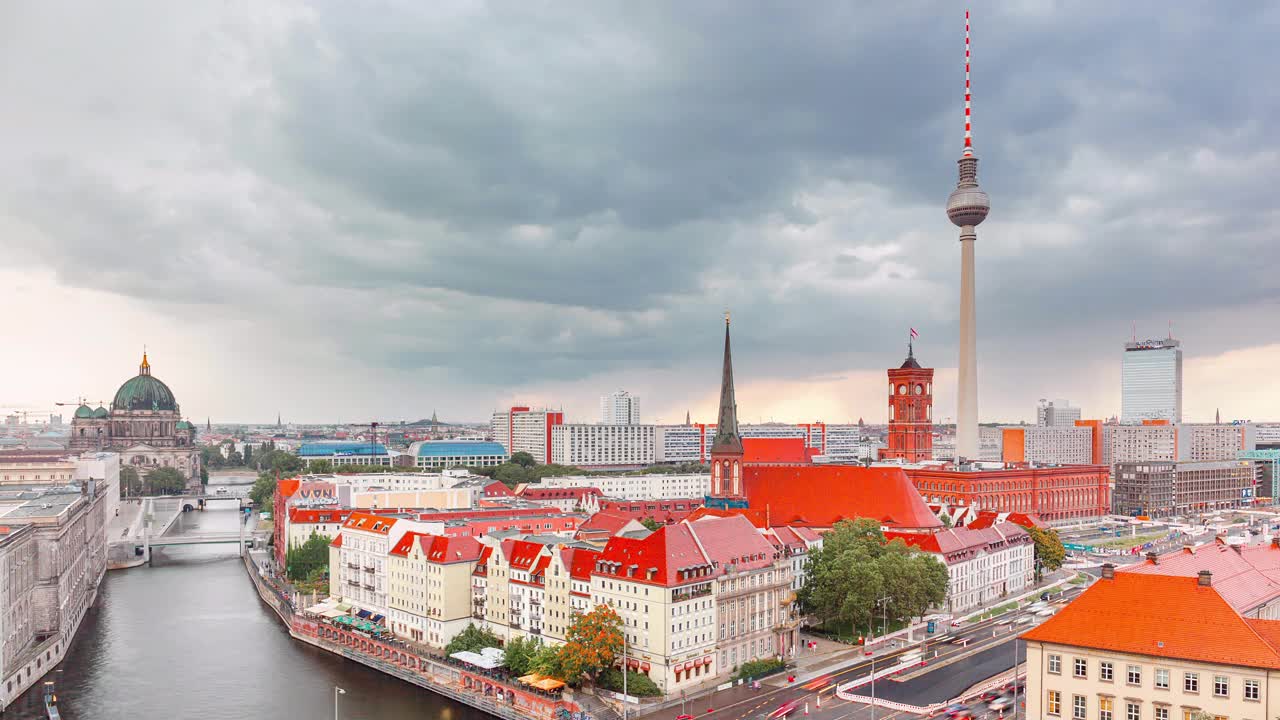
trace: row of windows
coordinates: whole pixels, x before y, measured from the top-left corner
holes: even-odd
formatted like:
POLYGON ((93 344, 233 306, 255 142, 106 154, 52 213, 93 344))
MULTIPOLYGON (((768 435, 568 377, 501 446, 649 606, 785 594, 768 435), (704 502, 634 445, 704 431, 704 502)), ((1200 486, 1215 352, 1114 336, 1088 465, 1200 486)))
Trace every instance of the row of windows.
MULTIPOLYGON (((1230 677, 1223 675, 1213 675, 1211 688, 1214 697, 1226 698, 1230 696, 1230 677)), ((1189 693, 1199 693, 1201 684, 1200 672, 1182 672, 1181 678, 1183 691, 1189 693)), ((1125 666, 1125 683, 1131 686, 1141 686, 1143 679, 1143 667, 1130 664, 1125 666)), ((1172 672, 1166 668, 1155 668, 1154 673, 1153 688, 1166 690, 1170 688, 1172 672)), ((1243 683, 1243 699, 1255 701, 1260 700, 1260 680, 1246 679, 1243 683)), ((1115 664, 1111 661, 1099 661, 1098 676, 1101 681, 1113 682, 1116 674, 1115 664)), ((1088 679, 1088 661, 1084 658, 1073 658, 1072 674, 1074 678, 1088 679)), ((1047 658, 1047 669, 1050 674, 1062 674, 1062 656, 1050 653, 1047 658)))
MULTIPOLYGON (((1072 695, 1071 716, 1072 720, 1088 720, 1088 701, 1085 695, 1072 695)), ((1115 720, 1116 699, 1109 697, 1099 697, 1098 702, 1098 720, 1115 720)), ((1046 714, 1060 717, 1062 713, 1062 696, 1060 691, 1049 690, 1046 699, 1046 714)), ((1124 720, 1143 720, 1141 703, 1125 699, 1124 704, 1124 720)), ((1170 707, 1163 705, 1154 705, 1151 715, 1151 720, 1170 720, 1170 707)), ((1182 720, 1197 720, 1201 715, 1200 711, 1192 708, 1183 708, 1181 714, 1182 720)), ((1213 720, 1228 720, 1227 716, 1212 716, 1213 720)))

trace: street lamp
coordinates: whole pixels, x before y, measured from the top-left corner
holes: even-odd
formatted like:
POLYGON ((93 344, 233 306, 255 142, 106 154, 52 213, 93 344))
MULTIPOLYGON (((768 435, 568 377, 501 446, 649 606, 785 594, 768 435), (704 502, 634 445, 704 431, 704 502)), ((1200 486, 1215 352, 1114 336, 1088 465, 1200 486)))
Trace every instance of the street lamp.
POLYGON ((334 720, 338 720, 338 699, 339 695, 346 694, 345 690, 335 685, 334 688, 334 720))

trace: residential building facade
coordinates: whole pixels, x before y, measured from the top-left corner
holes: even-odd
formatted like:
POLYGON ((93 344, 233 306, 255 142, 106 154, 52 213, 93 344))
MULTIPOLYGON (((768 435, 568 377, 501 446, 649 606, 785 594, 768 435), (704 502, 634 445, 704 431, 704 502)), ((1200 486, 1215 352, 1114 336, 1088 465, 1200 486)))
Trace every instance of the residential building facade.
POLYGON ((947 567, 949 579, 946 600, 946 610, 953 613, 967 611, 1031 587, 1034 581, 1034 544, 1026 530, 1011 522, 1002 522, 983 529, 953 528, 930 534, 886 533, 888 540, 899 539, 932 555, 947 567))
POLYGON ((503 446, 509 456, 517 452, 525 452, 531 455, 538 463, 551 464, 552 432, 554 427, 563 424, 564 420, 563 412, 532 408, 525 406, 514 406, 505 411, 492 413, 490 431, 493 440, 503 446))
POLYGON ((600 400, 601 414, 601 424, 614 425, 636 424, 640 423, 640 398, 622 390, 602 396, 600 400))
POLYGON ((551 429, 551 463, 578 467, 640 467, 654 464, 656 460, 656 426, 636 424, 559 424, 551 429))
POLYGON ((1056 399, 1052 401, 1040 399, 1037 406, 1037 426, 1073 426, 1081 417, 1081 409, 1070 405, 1069 401, 1062 399, 1056 399))

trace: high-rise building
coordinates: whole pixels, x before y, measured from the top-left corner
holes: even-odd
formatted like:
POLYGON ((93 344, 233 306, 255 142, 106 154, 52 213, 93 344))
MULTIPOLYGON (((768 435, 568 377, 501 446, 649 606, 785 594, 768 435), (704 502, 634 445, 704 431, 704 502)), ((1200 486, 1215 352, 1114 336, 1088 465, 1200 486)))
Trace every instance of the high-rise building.
POLYGON ((1056 465, 1092 465, 1094 453, 1093 442, 1094 434, 1091 427, 1073 427, 1047 426, 1008 427, 1002 429, 1002 461, 1007 462, 1023 462, 1056 465))
POLYGON ((506 411, 492 413, 490 429, 493 439, 504 447, 509 455, 519 452, 528 452, 538 463, 551 463, 552 429, 564 421, 562 412, 539 409, 535 410, 525 406, 515 406, 506 411))
POLYGON ((988 195, 980 188, 977 179, 978 158, 974 154, 972 145, 969 31, 969 16, 966 10, 965 31, 965 129, 962 156, 958 161, 959 179, 947 202, 947 215, 952 223, 960 228, 961 264, 961 283, 959 329, 958 395, 956 455, 963 459, 977 458, 979 454, 975 279, 975 258, 976 228, 987 216, 990 207, 988 195))
POLYGON ((556 464, 580 467, 629 467, 652 465, 655 461, 655 425, 629 424, 560 424, 552 428, 551 441, 551 461, 556 464))
POLYGON ((1077 407, 1072 407, 1066 399, 1056 399, 1052 401, 1041 399, 1037 406, 1037 426, 1071 426, 1081 419, 1081 409, 1077 407))
POLYGON ((914 357, 913 347, 909 344, 908 356, 899 368, 887 370, 889 383, 888 442, 884 455, 885 459, 902 459, 908 462, 915 462, 932 459, 933 428, 932 423, 932 389, 933 369, 922 367, 914 357))
POLYGON ((601 397, 600 401, 601 413, 601 423, 608 425, 636 424, 640 422, 640 399, 623 390, 619 390, 601 397))
POLYGON ((1182 353, 1179 340, 1171 338, 1129 342, 1125 343, 1122 367, 1122 422, 1139 422, 1145 420, 1166 420, 1173 423, 1182 423, 1182 353))

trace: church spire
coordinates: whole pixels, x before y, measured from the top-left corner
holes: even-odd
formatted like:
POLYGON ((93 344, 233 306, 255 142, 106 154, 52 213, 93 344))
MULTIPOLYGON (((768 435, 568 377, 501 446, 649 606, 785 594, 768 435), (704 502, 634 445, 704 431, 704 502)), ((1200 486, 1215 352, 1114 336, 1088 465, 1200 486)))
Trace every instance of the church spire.
POLYGON ((139 375, 150 375, 150 366, 145 347, 144 346, 144 351, 139 369, 139 375))
POLYGON ((730 335, 730 317, 728 312, 725 312, 725 334, 721 392, 718 417, 717 432, 714 438, 712 448, 712 453, 736 453, 740 455, 743 451, 742 442, 739 434, 733 378, 730 335))

